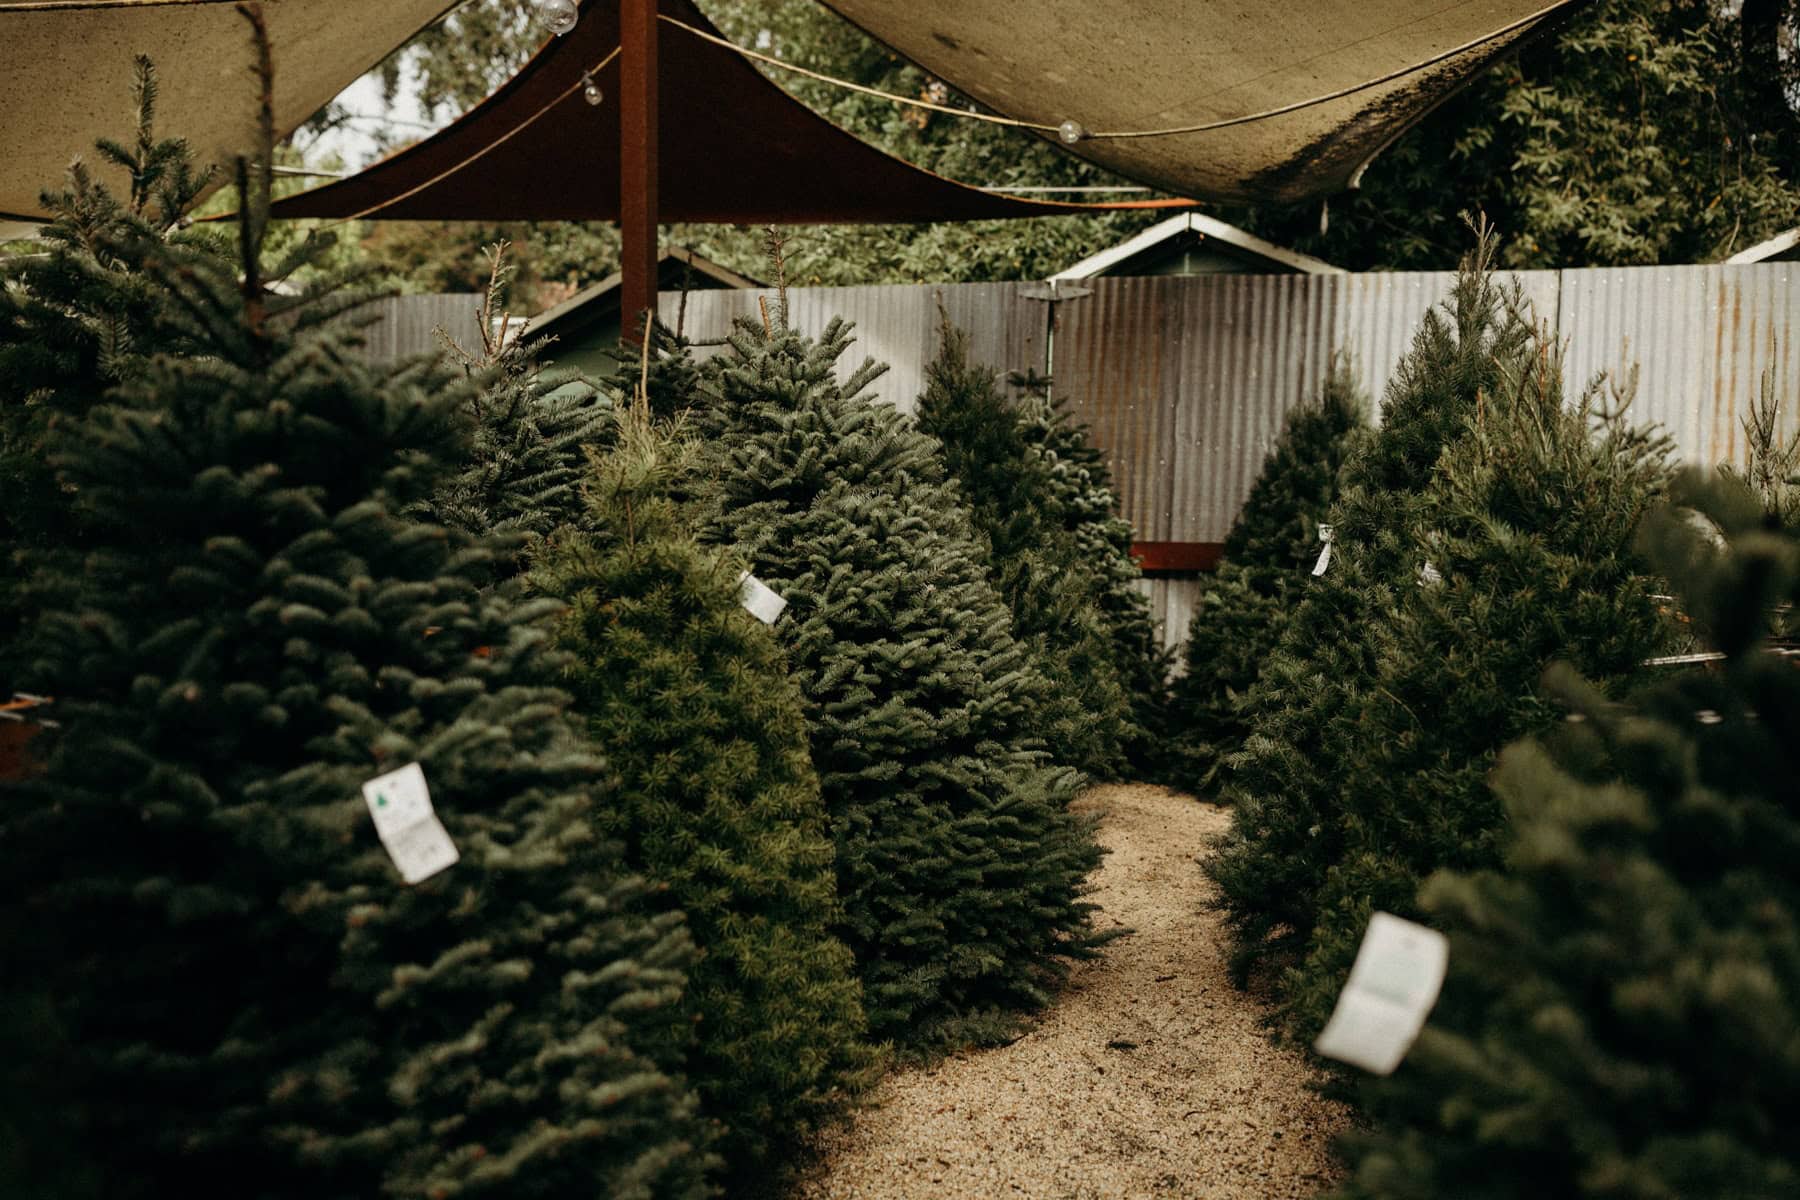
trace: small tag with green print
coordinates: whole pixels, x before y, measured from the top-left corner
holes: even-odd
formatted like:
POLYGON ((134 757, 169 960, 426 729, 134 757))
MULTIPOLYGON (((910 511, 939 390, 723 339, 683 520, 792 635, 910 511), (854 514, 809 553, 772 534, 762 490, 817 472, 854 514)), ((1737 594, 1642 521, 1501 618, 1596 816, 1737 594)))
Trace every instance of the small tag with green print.
POLYGON ((362 790, 380 838, 406 883, 414 885, 456 863, 460 856, 442 823, 435 814, 421 765, 415 762, 366 782, 362 790))

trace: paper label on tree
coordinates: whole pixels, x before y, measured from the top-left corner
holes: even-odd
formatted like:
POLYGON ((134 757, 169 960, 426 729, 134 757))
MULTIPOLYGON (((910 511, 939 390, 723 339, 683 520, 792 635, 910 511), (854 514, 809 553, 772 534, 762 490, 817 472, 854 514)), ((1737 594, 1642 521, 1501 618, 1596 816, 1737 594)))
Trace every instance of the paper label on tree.
POLYGON ((434 813, 424 820, 407 827, 390 839, 384 839, 384 845, 407 885, 416 884, 459 862, 460 855, 447 831, 434 813))
POLYGON ((740 578, 740 602, 751 614, 767 624, 773 625, 787 606, 787 601, 747 571, 740 578))
POLYGON ((1318 524, 1318 531, 1319 537, 1323 545, 1321 552, 1312 571, 1314 577, 1322 576, 1327 570, 1331 560, 1332 545, 1334 538, 1334 526, 1327 524, 1318 524))
POLYGON ((366 782, 362 789, 379 837, 407 883, 415 884, 458 862, 460 856, 441 821, 436 817, 421 766, 415 762, 366 782))
POLYGON ((416 762, 365 782, 362 789, 373 818, 378 835, 385 841, 400 831, 431 816, 434 811, 421 765, 416 762))
POLYGON ((1443 583, 1443 576, 1429 560, 1425 560, 1422 565, 1418 574, 1418 581, 1421 586, 1435 586, 1443 583))
POLYGON ((1420 1033, 1439 994, 1447 970, 1448 941, 1441 933, 1381 911, 1372 915, 1352 970, 1331 1018, 1314 1045, 1320 1055, 1355 1065, 1379 1075, 1388 1075, 1397 1067, 1420 1033))

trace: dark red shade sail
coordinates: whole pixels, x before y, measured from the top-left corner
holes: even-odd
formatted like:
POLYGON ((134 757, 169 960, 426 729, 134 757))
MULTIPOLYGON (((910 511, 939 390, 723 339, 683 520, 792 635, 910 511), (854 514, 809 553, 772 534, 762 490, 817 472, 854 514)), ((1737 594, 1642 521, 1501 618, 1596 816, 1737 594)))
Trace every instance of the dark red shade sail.
MULTIPOLYGON (((934 175, 867 145, 797 102, 737 54, 663 22, 660 27, 660 221, 669 222, 764 223, 889 223, 1024 217, 1126 209, 1189 207, 1183 200, 1151 200, 1099 205, 1057 203, 996 195, 934 175)), ((274 216, 430 220, 617 220, 619 215, 618 59, 593 74, 606 99, 597 107, 584 100, 582 78, 620 45, 618 0, 587 0, 575 30, 548 43, 511 81, 453 125, 345 180, 287 198, 274 205, 274 216)), ((709 32, 717 31, 687 0, 661 0, 662 13, 709 32)))

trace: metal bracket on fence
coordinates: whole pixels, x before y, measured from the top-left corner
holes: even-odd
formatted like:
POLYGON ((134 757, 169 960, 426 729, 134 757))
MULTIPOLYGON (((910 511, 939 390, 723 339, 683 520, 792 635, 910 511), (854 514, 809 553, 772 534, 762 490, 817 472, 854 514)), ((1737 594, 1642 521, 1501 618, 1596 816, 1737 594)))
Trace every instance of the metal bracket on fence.
POLYGON ((1056 280, 1050 280, 1041 285, 1032 285, 1019 288, 1018 295, 1021 299, 1052 303, 1082 298, 1093 294, 1093 289, 1070 285, 1065 285, 1056 280))

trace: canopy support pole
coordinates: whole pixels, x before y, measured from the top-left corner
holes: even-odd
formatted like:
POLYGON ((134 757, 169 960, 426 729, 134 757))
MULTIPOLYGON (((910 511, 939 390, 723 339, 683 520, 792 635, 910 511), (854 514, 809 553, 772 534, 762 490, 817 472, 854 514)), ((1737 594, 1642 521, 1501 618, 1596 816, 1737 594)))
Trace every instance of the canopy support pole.
POLYGON ((623 0, 620 13, 621 79, 620 118, 621 182, 620 208, 622 247, 622 337, 639 345, 645 333, 644 314, 654 314, 657 302, 659 147, 658 94, 658 0, 623 0))

